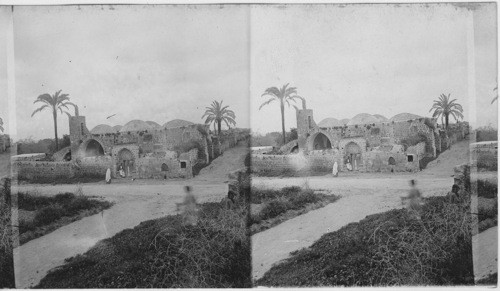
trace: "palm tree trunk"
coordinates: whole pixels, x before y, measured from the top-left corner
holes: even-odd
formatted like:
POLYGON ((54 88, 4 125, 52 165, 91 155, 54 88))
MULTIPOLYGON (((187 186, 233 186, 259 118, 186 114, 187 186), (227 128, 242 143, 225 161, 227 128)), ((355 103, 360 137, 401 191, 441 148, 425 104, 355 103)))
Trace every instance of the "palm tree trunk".
POLYGON ((218 131, 218 135, 220 135, 221 131, 221 120, 217 120, 218 131))
POLYGON ((445 117, 446 129, 448 129, 449 121, 449 115, 445 115, 445 117))
POLYGON ((285 133, 285 125, 284 108, 284 104, 282 99, 281 102, 280 107, 281 111, 282 127, 283 143, 284 146, 286 140, 285 133))
POLYGON ((56 149, 55 151, 57 152, 59 148, 58 145, 58 141, 57 124, 57 112, 54 108, 53 113, 54 128, 55 132, 55 141, 56 149))

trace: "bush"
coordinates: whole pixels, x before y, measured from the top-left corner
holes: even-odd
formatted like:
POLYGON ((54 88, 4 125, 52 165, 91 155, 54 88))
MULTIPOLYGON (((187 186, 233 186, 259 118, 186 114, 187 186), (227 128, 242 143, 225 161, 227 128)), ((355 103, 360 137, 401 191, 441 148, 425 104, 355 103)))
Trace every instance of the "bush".
POLYGON ((477 191, 478 197, 489 198, 497 198, 498 189, 497 184, 489 182, 490 181, 478 179, 480 180, 477 180, 477 191))
POLYGON ((472 237, 470 229, 471 218, 469 201, 458 204, 448 204, 446 197, 430 197, 422 208, 420 221, 405 209, 398 209, 369 216, 357 223, 351 223, 337 231, 325 234, 310 247, 292 253, 290 258, 272 267, 256 284, 268 286, 348 286, 427 285, 474 285, 472 254, 472 237))
POLYGON ((52 206, 45 207, 37 211, 34 220, 37 226, 41 226, 49 224, 57 220, 66 215, 67 211, 60 206, 58 205, 50 205, 52 206))
POLYGON ((298 195, 292 196, 290 199, 291 204, 292 202, 293 209, 297 209, 302 207, 306 204, 318 202, 321 199, 316 195, 315 195, 313 190, 309 189, 308 190, 302 191, 297 194, 298 195))
POLYGON ((491 152, 483 152, 480 154, 478 154, 477 161, 477 168, 480 169, 488 171, 496 171, 498 170, 498 166, 497 155, 491 152))
POLYGON ((265 205, 262 209, 260 213, 260 218, 263 220, 273 218, 281 214, 286 212, 288 210, 293 208, 293 204, 289 201, 285 199, 281 198, 279 198, 266 203, 265 205))
POLYGON ((10 198, 11 192, 10 183, 10 179, 3 179, 0 188, 0 288, 15 288, 14 264, 13 257, 12 229, 11 228, 11 209, 10 198))

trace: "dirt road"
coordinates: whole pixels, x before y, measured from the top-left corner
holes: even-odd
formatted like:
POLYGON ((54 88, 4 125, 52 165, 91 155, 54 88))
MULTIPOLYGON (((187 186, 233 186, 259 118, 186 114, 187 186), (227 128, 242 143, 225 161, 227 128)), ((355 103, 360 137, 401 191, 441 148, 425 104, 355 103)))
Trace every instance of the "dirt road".
MULTIPOLYGON (((83 184, 82 188, 84 195, 100 196, 115 203, 113 207, 101 213, 80 220, 60 228, 53 232, 15 248, 14 255, 17 288, 28 288, 37 284, 47 273, 50 269, 62 265, 65 259, 85 252, 98 241, 110 237, 124 229, 131 228, 144 221, 176 213, 176 203, 182 202, 184 193, 183 185, 191 185, 199 203, 220 201, 227 194, 227 173, 243 167, 242 157, 246 154, 248 148, 241 146, 226 151, 221 157, 213 161, 215 165, 225 165, 211 168, 217 175, 215 176, 211 173, 202 173, 198 176, 190 180, 164 181, 153 180, 117 181, 109 185, 102 183, 83 184)), ((16 187, 20 191, 34 192, 40 195, 54 195, 65 191, 73 192, 77 189, 76 185, 24 185, 16 187)))
POLYGON ((437 159, 430 164, 426 170, 415 174, 409 173, 375 173, 341 174, 336 179, 330 175, 319 177, 297 178, 253 178, 252 186, 262 188, 280 188, 293 185, 302 186, 307 182, 312 189, 323 189, 342 196, 338 201, 323 208, 318 209, 292 219, 265 231, 252 235, 252 249, 253 279, 261 278, 274 264, 288 257, 290 252, 309 246, 324 234, 335 231, 352 222, 356 222, 371 214, 379 213, 395 208, 402 207, 400 197, 406 195, 409 188, 408 180, 415 179, 424 196, 437 196, 446 195, 453 183, 453 166, 468 162, 468 142, 464 141, 453 146, 449 153, 444 153, 437 159))

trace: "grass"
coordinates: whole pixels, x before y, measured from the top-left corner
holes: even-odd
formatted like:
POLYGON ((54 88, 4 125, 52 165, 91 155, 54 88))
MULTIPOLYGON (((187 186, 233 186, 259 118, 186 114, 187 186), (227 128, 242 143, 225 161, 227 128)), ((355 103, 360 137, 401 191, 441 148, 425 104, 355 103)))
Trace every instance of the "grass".
POLYGON ((250 221, 252 234, 259 232, 272 227, 282 222, 310 211, 324 206, 337 200, 341 197, 335 195, 315 194, 313 190, 307 187, 302 188, 295 186, 283 188, 279 190, 265 189, 253 189, 251 193, 251 202, 253 205, 260 204, 258 213, 252 213, 250 221))
POLYGON ((250 241, 246 227, 248 210, 245 202, 239 202, 240 206, 235 209, 228 210, 218 203, 206 203, 201 205, 197 226, 183 226, 181 215, 174 215, 144 222, 132 229, 125 230, 108 239, 102 240, 87 252, 67 260, 66 264, 50 272, 36 288, 205 288, 209 287, 228 288, 251 287, 251 266, 250 241))
POLYGON ((498 169, 498 163, 497 156, 495 153, 489 152, 483 152, 480 154, 478 154, 476 165, 477 165, 478 170, 487 171, 497 171, 498 169))
POLYGON ((13 248, 12 235, 11 220, 10 179, 3 179, 0 189, 0 288, 15 288, 14 264, 13 259, 13 248))
POLYGON ((64 193, 58 194, 52 197, 41 196, 24 193, 18 193, 18 208, 20 213, 19 218, 19 237, 20 245, 51 232, 56 229, 87 216, 93 215, 111 207, 113 203, 106 201, 101 201, 80 194, 76 195, 72 193, 64 193))
POLYGON ((72 178, 65 177, 45 178, 22 179, 19 179, 20 184, 50 184, 54 185, 59 184, 70 184, 89 183, 93 183, 103 181, 105 180, 105 176, 96 174, 95 176, 74 177, 72 178))
POLYGON ((477 185, 478 205, 477 209, 479 222, 478 227, 479 233, 490 228, 498 225, 498 220, 497 216, 498 210, 498 202, 497 197, 498 189, 497 185, 486 180, 477 180, 476 185, 477 185))
POLYGON ((450 285, 474 285, 472 254, 470 203, 450 204, 445 197, 432 197, 427 199, 421 213, 421 221, 405 209, 400 209, 369 216, 359 222, 349 224, 337 231, 325 234, 310 247, 291 253, 291 257, 273 267, 260 279, 256 282, 257 286, 367 286, 450 285))

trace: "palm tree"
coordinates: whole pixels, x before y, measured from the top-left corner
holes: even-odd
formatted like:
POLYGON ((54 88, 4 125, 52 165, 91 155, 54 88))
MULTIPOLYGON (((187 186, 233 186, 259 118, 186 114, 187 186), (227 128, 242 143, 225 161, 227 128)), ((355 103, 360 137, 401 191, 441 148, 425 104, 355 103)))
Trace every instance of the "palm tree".
POLYGON ((230 125, 236 125, 235 118, 235 113, 231 110, 229 110, 227 105, 223 107, 222 105, 223 101, 221 100, 220 102, 216 101, 213 101, 210 107, 206 107, 206 110, 204 114, 201 118, 207 117, 204 124, 210 125, 213 121, 215 130, 215 124, 217 124, 218 131, 218 135, 220 135, 222 122, 224 122, 230 129, 230 125))
POLYGON ((54 93, 56 94, 52 95, 46 93, 39 96, 33 103, 43 103, 45 104, 38 108, 32 113, 31 117, 33 117, 36 113, 40 112, 46 108, 52 109, 52 113, 54 125, 55 134, 56 152, 59 148, 58 147, 57 120, 57 111, 59 110, 61 114, 64 113, 71 116, 67 111, 63 111, 63 108, 68 109, 68 105, 73 106, 76 110, 77 106, 69 101, 69 94, 61 94, 62 89, 54 93))
POLYGON ((4 132, 3 123, 4 125, 2 118, 0 118, 0 131, 4 132))
POLYGON ((285 84, 280 90, 276 87, 271 87, 266 89, 264 93, 260 96, 262 97, 267 95, 272 96, 271 98, 260 105, 259 110, 263 107, 275 101, 279 101, 280 105, 282 125, 282 129, 283 145, 286 141, 285 128, 284 107, 285 103, 290 107, 290 101, 296 102, 297 98, 303 101, 305 99, 297 95, 296 87, 288 87, 289 84, 285 84))
POLYGON ((448 128, 449 120, 450 115, 454 117, 457 122, 459 118, 463 120, 463 109, 461 105, 455 102, 457 99, 450 100, 450 93, 447 97, 445 94, 441 94, 438 100, 434 100, 434 103, 432 107, 429 111, 435 110, 432 117, 435 118, 440 116, 443 124, 443 117, 444 117, 446 128, 448 128))

